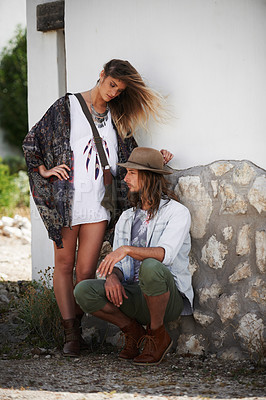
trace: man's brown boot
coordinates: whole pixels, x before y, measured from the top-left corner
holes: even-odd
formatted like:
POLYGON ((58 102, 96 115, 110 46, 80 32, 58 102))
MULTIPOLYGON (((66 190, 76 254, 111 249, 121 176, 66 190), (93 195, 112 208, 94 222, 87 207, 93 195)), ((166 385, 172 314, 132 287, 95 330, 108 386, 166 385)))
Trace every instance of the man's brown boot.
POLYGON ((125 339, 125 345, 123 349, 119 354, 119 358, 128 359, 132 359, 138 355, 139 355, 138 341, 139 341, 141 337, 145 335, 145 330, 142 325, 141 325, 135 320, 134 319, 131 323, 122 329, 125 339))
POLYGON ((171 338, 163 325, 156 330, 152 330, 147 327, 147 334, 143 337, 143 341, 145 341, 144 347, 142 353, 138 356, 134 358, 133 362, 137 365, 157 365, 160 363, 167 352, 172 346, 173 342, 171 338))
POLYGON ((63 320, 62 323, 64 329, 65 341, 63 349, 63 355, 65 356, 74 357, 79 356, 80 352, 80 341, 79 343, 80 336, 79 323, 77 319, 75 318, 76 319, 71 319, 63 320))

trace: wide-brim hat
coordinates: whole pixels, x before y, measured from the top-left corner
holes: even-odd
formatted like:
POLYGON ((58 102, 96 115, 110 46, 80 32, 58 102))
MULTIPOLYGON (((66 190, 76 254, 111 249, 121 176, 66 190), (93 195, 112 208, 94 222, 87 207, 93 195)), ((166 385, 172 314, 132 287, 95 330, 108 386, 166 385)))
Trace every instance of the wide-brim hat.
POLYGON ((118 163, 117 165, 121 166, 125 168, 130 168, 139 170, 143 170, 152 171, 152 172, 165 175, 171 174, 174 172, 170 168, 164 165, 164 160, 162 154, 157 150, 152 148, 142 147, 136 147, 132 152, 126 163, 118 163))

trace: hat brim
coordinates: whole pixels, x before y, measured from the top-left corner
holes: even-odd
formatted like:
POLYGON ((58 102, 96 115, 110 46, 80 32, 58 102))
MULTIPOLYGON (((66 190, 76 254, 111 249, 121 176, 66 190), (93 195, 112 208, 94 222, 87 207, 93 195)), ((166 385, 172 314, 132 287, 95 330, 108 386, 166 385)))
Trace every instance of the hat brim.
POLYGON ((117 165, 118 165, 125 168, 130 168, 140 170, 144 170, 151 171, 155 173, 166 175, 172 174, 173 172, 173 171, 170 167, 166 166, 162 169, 156 169, 145 166, 141 164, 136 163, 129 161, 125 163, 117 163, 117 165))

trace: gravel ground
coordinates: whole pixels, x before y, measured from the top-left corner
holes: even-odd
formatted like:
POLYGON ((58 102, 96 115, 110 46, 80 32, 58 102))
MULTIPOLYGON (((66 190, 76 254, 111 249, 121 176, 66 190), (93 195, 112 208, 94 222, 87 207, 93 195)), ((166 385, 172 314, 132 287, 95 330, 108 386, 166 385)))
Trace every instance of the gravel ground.
POLYGON ((8 280, 12 281, 25 280, 31 280, 31 244, 23 244, 21 240, 16 238, 11 238, 1 235, 0 236, 0 279, 8 280))
POLYGON ((254 398, 265 399, 265 375, 262 369, 256 368, 248 362, 239 362, 229 363, 210 358, 202 359, 194 357, 189 358, 177 356, 173 353, 168 355, 161 365, 150 367, 134 366, 131 362, 119 361, 116 353, 106 354, 100 354, 88 353, 76 359, 66 359, 58 354, 47 359, 47 355, 25 360, 1 360, 1 375, 0 382, 3 393, 9 398, 23 398, 87 399, 96 394, 100 398, 128 398, 143 398, 161 398, 176 399, 181 397, 225 398, 254 398), (35 397, 37 392, 41 392, 41 397, 35 397), (18 397, 8 397, 8 395, 18 395, 18 397))
MULTIPOLYGON (((249 360, 243 361, 230 361, 218 360, 214 356, 202 357, 182 357, 174 353, 168 354, 165 359, 159 366, 149 367, 134 366, 131 362, 119 361, 117 357, 117 349, 104 348, 87 351, 78 358, 74 359, 63 357, 59 350, 41 351, 31 348, 25 344, 23 336, 17 336, 12 328, 13 316, 3 312, 0 319, 0 400, 18 399, 43 400, 57 399, 76 400, 95 399, 126 399, 152 399, 156 400, 195 399, 266 399, 266 391, 265 387, 266 377, 265 365, 256 365, 249 360)), ((0 272, 6 281, 29 280, 31 276, 30 245, 22 245, 18 239, 11 239, 0 236, 0 272)), ((1 282, 2 287, 9 288, 16 283, 1 282)))

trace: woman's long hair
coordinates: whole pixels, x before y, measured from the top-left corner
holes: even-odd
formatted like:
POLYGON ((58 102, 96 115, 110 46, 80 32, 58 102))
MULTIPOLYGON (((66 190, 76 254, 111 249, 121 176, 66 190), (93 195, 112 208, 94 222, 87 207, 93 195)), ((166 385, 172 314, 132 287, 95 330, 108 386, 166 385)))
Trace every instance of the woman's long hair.
POLYGON ((178 201, 178 198, 173 191, 169 189, 169 183, 163 175, 155 173, 151 171, 142 170, 138 170, 138 178, 140 187, 140 191, 136 193, 130 193, 129 191, 128 197, 130 202, 133 207, 137 208, 141 208, 143 202, 149 205, 148 215, 151 220, 156 214, 159 208, 161 198, 170 200, 171 199, 178 201))
POLYGON ((112 78, 119 79, 127 85, 125 90, 118 96, 108 103, 110 108, 113 120, 122 138, 131 136, 135 133, 137 126, 141 126, 145 129, 150 116, 152 116, 157 122, 163 122, 166 118, 168 114, 164 97, 147 86, 138 72, 129 62, 117 59, 113 59, 104 65, 104 72, 106 77, 111 76, 112 78))

